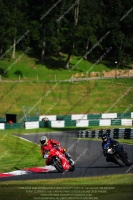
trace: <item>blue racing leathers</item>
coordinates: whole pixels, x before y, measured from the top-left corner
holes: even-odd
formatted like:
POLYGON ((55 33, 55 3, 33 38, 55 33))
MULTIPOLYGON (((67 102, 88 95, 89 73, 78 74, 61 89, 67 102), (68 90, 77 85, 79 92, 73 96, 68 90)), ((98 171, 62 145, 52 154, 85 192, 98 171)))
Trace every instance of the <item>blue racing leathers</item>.
POLYGON ((115 144, 119 145, 118 144, 120 143, 118 142, 112 138, 108 138, 108 139, 105 143, 103 140, 102 145, 103 150, 107 149, 109 147, 114 145, 115 144))

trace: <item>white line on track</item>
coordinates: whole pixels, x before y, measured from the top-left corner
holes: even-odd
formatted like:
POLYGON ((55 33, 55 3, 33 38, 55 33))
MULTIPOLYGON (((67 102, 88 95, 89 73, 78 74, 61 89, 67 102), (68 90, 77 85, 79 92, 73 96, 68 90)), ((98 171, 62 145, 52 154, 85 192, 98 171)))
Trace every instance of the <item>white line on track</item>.
POLYGON ((22 138, 20 139, 27 141, 31 143, 34 143, 32 142, 31 141, 21 137, 18 138, 22 138))
POLYGON ((34 143, 32 142, 31 141, 21 137, 17 136, 14 135, 14 136, 26 141, 31 142, 29 143, 34 143))

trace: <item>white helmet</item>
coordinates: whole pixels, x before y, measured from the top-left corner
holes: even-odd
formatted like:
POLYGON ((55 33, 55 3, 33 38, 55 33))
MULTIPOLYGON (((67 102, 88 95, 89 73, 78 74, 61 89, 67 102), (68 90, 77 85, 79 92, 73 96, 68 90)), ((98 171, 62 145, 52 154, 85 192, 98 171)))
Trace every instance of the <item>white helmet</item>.
POLYGON ((48 139, 47 138, 46 136, 42 136, 40 140, 40 143, 43 145, 47 144, 48 139))

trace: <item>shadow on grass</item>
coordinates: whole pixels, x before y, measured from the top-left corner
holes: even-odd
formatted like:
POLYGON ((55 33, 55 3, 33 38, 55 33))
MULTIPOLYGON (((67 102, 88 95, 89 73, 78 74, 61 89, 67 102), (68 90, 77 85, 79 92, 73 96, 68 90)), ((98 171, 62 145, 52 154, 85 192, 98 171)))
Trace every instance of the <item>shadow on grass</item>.
MULTIPOLYGON (((78 61, 80 64, 80 60, 82 63, 82 60, 84 60, 82 57, 78 57, 77 62, 75 64, 70 61, 69 65, 69 69, 67 69, 65 68, 67 56, 57 55, 52 56, 54 57, 46 56, 43 62, 37 57, 36 56, 35 65, 45 65, 46 67, 46 68, 54 70, 71 70, 77 72, 77 71, 80 72, 84 72, 84 70, 77 68, 78 66, 78 61)), ((94 57, 89 58, 91 59, 85 60, 88 61, 94 63, 95 63, 97 59, 94 57)))
POLYGON ((57 56, 59 57, 57 59, 50 57, 45 58, 44 62, 39 61, 41 60, 37 60, 34 62, 38 65, 39 64, 47 66, 46 67, 46 68, 54 70, 60 70, 65 69, 65 67, 66 61, 61 58, 61 56, 57 56))

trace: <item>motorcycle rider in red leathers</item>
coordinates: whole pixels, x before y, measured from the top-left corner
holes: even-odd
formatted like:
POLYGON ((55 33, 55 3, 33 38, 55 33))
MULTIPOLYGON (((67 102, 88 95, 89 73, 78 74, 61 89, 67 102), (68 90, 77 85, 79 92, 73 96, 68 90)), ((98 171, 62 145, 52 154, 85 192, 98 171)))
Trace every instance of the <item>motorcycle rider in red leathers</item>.
POLYGON ((42 136, 40 140, 41 146, 41 150, 43 158, 46 159, 46 165, 50 165, 50 159, 48 157, 48 152, 54 147, 61 152, 64 153, 67 158, 71 158, 71 157, 67 152, 66 154, 66 149, 60 147, 60 143, 57 141, 52 139, 48 139, 46 136, 42 136))

